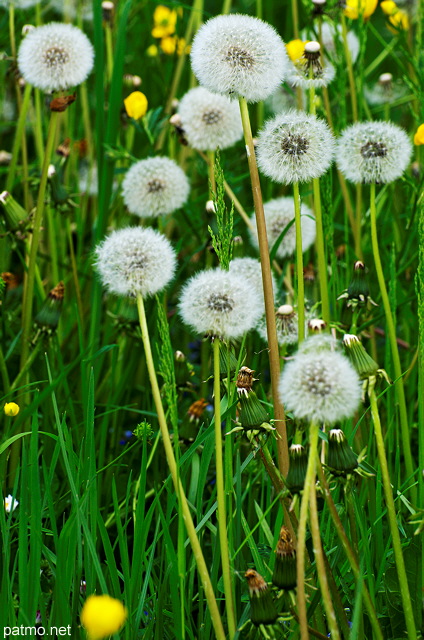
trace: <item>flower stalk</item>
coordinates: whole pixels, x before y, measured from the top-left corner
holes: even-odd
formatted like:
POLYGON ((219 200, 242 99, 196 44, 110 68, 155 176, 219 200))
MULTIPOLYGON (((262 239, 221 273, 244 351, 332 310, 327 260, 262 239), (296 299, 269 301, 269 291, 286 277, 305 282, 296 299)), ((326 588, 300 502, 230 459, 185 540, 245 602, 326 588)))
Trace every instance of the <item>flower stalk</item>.
POLYGON ((297 282, 297 296, 298 318, 298 340, 299 344, 304 340, 305 334, 305 302, 304 285, 303 262, 302 232, 301 229, 301 205, 299 189, 299 182, 293 182, 294 198, 295 219, 296 233, 296 260, 297 282))

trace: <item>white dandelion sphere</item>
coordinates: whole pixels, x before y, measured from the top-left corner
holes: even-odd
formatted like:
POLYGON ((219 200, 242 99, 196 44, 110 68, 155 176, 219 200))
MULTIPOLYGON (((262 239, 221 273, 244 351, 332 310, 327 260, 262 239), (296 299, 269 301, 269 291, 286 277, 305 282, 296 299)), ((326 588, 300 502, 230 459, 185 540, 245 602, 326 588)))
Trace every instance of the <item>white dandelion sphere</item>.
MULTIPOLYGON (((332 23, 323 20, 321 27, 321 34, 324 51, 330 53, 333 59, 337 60, 341 57, 336 54, 343 54, 343 44, 342 27, 340 24, 336 26, 332 23)), ((352 63, 354 63, 358 58, 360 47, 359 39, 355 33, 351 30, 347 32, 347 45, 349 50, 352 63)))
MULTIPOLYGON (((296 229, 293 221, 295 217, 294 200, 292 197, 280 197, 264 203, 264 212, 267 231, 268 242, 270 251, 283 231, 290 225, 278 247, 276 257, 283 258, 294 255, 296 246, 296 229)), ((301 203, 301 220, 302 248, 303 252, 307 251, 315 241, 316 233, 316 223, 312 210, 306 205, 301 203)), ((257 248, 259 248, 258 238, 256 230, 255 214, 250 217, 255 231, 249 230, 250 238, 253 245, 257 248)))
POLYGON ((213 93, 202 87, 195 87, 184 95, 179 104, 178 111, 181 121, 181 125, 188 143, 192 148, 202 151, 213 151, 218 148, 225 149, 235 144, 243 135, 242 123, 238 104, 225 96, 213 93))
POLYGON ((320 44, 315 41, 310 41, 305 44, 303 56, 295 62, 290 61, 287 77, 287 83, 294 87, 300 87, 304 89, 325 87, 335 78, 335 70, 333 65, 326 59, 324 59, 324 65, 321 64, 320 55, 320 44))
POLYGON ((219 268, 200 272, 189 281, 182 290, 179 308, 183 321, 198 333, 228 339, 238 339, 245 333, 253 328, 263 312, 263 304, 258 293, 249 283, 230 272, 224 271, 219 268))
MULTIPOLYGON (((261 300, 262 305, 264 308, 264 300, 263 285, 261 264, 260 261, 254 258, 246 257, 239 257, 241 258, 236 258, 231 261, 229 267, 229 272, 241 279, 246 281, 250 286, 254 288, 261 300)), ((277 285, 273 274, 271 274, 273 287, 274 299, 276 296, 277 285)))
POLYGON ((284 43, 273 27, 260 19, 240 14, 218 16, 209 20, 198 31, 193 42, 191 52, 191 62, 193 70, 200 84, 215 93, 243 97, 249 102, 256 102, 265 99, 272 94, 284 79, 288 63, 288 58, 284 43))
POLYGON ((337 351, 332 349, 332 342, 318 335, 308 338, 291 361, 287 363, 281 376, 279 386, 280 397, 287 410, 292 412, 295 418, 321 423, 332 424, 352 416, 358 407, 361 399, 361 385, 359 377, 347 358, 337 351))
POLYGON ((18 64, 20 72, 25 81, 37 88, 47 92, 62 90, 79 85, 87 78, 93 67, 94 55, 94 50, 87 36, 78 28, 69 24, 53 23, 33 28, 21 43, 18 53, 18 64))
POLYGON ((288 184, 295 182, 303 182, 322 176, 330 166, 333 160, 335 144, 334 138, 327 124, 322 120, 313 115, 309 115, 300 111, 293 110, 283 113, 268 121, 259 135, 257 147, 258 166, 264 174, 277 182, 288 184))
POLYGON ((409 164, 412 152, 412 146, 408 136, 405 131, 396 125, 389 122, 374 121, 353 124, 343 131, 337 143, 336 154, 336 160, 338 167, 345 178, 354 183, 390 183, 402 175, 409 164))
POLYGON ((130 212, 142 218, 169 214, 181 207, 187 200, 190 188, 188 180, 184 172, 172 159, 165 157, 153 157, 135 163, 127 172, 122 184, 124 202, 130 212))
POLYGON ((155 294, 164 288, 172 280, 176 266, 176 258, 174 250, 166 237, 151 228, 129 227, 112 232, 95 250, 96 258, 95 266, 100 276, 103 285, 112 293, 124 296, 133 296, 140 294, 144 297, 155 294))

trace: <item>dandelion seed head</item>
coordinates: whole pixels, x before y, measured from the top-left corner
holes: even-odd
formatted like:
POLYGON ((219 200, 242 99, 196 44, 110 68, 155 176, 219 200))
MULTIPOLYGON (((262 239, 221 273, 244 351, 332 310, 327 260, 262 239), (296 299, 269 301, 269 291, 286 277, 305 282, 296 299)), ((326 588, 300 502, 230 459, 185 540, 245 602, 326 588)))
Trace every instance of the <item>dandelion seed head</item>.
MULTIPOLYGON (((262 302, 262 309, 264 309, 264 300, 261 265, 260 261, 254 258, 246 257, 242 257, 240 258, 236 258, 231 261, 229 267, 229 272, 241 279, 247 282, 250 286, 254 288, 262 302)), ((273 273, 272 278, 274 297, 274 299, 276 295, 277 286, 273 273)))
POLYGON ((194 329, 197 333, 215 336, 225 339, 237 339, 254 327, 262 312, 263 304, 257 291, 250 284, 233 273, 219 269, 201 271, 190 280, 182 290, 179 307, 181 317, 185 323, 194 329))
POLYGON ((327 86, 335 78, 335 69, 326 59, 323 66, 321 63, 320 54, 320 44, 316 41, 307 41, 304 46, 304 51, 301 57, 290 62, 286 79, 287 83, 294 87, 299 87, 306 89, 313 87, 317 88, 327 86))
MULTIPOLYGON (((332 23, 323 20, 321 29, 321 33, 324 52, 328 52, 332 58, 338 60, 337 53, 336 41, 338 41, 340 50, 342 50, 343 45, 342 36, 342 26, 337 24, 337 27, 332 23)), ((356 61, 359 54, 360 43, 358 38, 354 31, 350 30, 347 33, 347 43, 351 58, 353 64, 356 61)))
MULTIPOLYGON (((264 203, 264 210, 268 241, 270 250, 271 250, 280 235, 295 217, 294 204, 294 199, 291 197, 280 197, 264 203)), ((306 205, 301 203, 301 212, 302 248, 304 252, 314 243, 316 234, 316 224, 312 210, 306 205)), ((296 246, 296 230, 294 222, 285 234, 277 250, 276 257, 283 258, 294 255, 296 246)), ((256 229, 255 215, 253 214, 251 218, 255 231, 249 230, 250 238, 253 245, 257 248, 259 247, 258 239, 256 229)))
POLYGON ((92 70, 94 57, 94 50, 87 36, 78 28, 72 25, 52 22, 35 28, 29 32, 20 45, 18 53, 18 64, 20 72, 25 81, 37 88, 49 92, 62 90, 79 85, 84 81, 92 70))
POLYGON ((180 125, 184 131, 184 135, 188 143, 192 148, 204 151, 229 148, 242 137, 243 133, 239 107, 237 103, 224 96, 212 93, 203 87, 195 87, 184 95, 179 104, 178 110, 181 121, 180 125))
POLYGON ((364 94, 369 104, 374 105, 380 105, 392 103, 407 94, 407 88, 403 82, 398 80, 393 80, 393 75, 387 72, 380 75, 377 83, 364 87, 364 94))
POLYGON ((408 166, 412 151, 412 146, 405 131, 393 123, 376 121, 374 122, 364 122, 353 124, 343 131, 337 143, 336 154, 337 164, 342 174, 350 181, 356 183, 389 183, 400 177, 408 166))
POLYGON ((130 212, 140 217, 155 217, 172 213, 186 202, 190 189, 188 180, 184 172, 173 160, 166 157, 152 157, 135 163, 127 172, 122 184, 124 202, 130 212))
POLYGON ((257 18, 238 14, 216 16, 205 23, 196 34, 191 48, 191 61, 193 70, 201 85, 216 93, 246 98, 248 102, 255 102, 267 98, 282 83, 288 64, 288 59, 283 41, 271 25, 257 18))
POLYGON ((352 416, 359 404, 361 396, 361 389, 359 377, 347 358, 336 350, 332 350, 331 343, 320 335, 316 335, 308 338, 302 343, 302 347, 291 361, 285 367, 280 379, 279 388, 280 397, 287 410, 292 412, 295 418, 323 423, 332 424, 352 416))
POLYGON ((321 176, 331 165, 333 158, 335 145, 333 136, 327 124, 313 115, 309 115, 299 111, 292 110, 278 115, 267 122, 259 135, 257 150, 258 163, 259 167, 264 174, 277 182, 285 184, 308 181, 321 176))
POLYGON ((155 294, 164 288, 172 280, 176 266, 176 258, 174 250, 166 237, 151 228, 129 227, 112 232, 95 250, 96 258, 95 266, 100 276, 103 285, 112 293, 124 296, 134 296, 140 293, 144 297, 155 294))

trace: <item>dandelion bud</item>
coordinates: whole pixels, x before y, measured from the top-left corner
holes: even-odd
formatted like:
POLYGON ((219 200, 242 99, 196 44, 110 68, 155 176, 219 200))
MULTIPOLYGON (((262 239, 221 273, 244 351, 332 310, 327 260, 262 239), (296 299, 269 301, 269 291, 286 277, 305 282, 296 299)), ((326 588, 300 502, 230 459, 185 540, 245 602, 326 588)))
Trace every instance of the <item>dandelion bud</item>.
POLYGON ((244 243, 242 236, 238 235, 233 237, 233 244, 237 246, 242 246, 244 243))
POLYGON ((13 417, 17 416, 20 410, 20 409, 19 405, 13 402, 9 402, 11 403, 6 403, 4 407, 4 412, 6 416, 13 417))
POLYGON ((237 359, 235 356, 233 348, 223 344, 220 347, 219 353, 220 375, 221 379, 224 379, 228 377, 228 374, 231 378, 235 372, 238 364, 237 359))
POLYGON ((311 335, 324 332, 327 326, 325 321, 321 319, 317 318, 313 318, 308 321, 308 331, 310 335, 311 335))
POLYGON ((184 362, 186 361, 186 357, 184 353, 182 351, 178 350, 176 350, 174 354, 174 358, 176 362, 184 362))
POLYGON ((296 549, 289 529, 284 524, 281 528, 279 538, 275 552, 276 557, 272 579, 272 583, 279 589, 290 590, 295 588, 297 583, 296 572, 296 549))
POLYGON ((59 144, 56 150, 56 154, 60 156, 65 158, 69 157, 70 153, 70 146, 71 140, 70 138, 66 138, 63 142, 59 144))
POLYGON ((248 395, 248 392, 251 391, 254 379, 253 375, 255 371, 243 365, 239 371, 236 382, 237 392, 240 395, 248 395))
POLYGON ((22 36, 25 36, 35 29, 35 26, 30 24, 25 24, 22 28, 22 32, 21 30, 22 36))
POLYGON ((348 287, 337 299, 347 299, 347 308, 351 307, 354 311, 357 307, 364 307, 370 304, 377 305, 371 298, 369 294, 369 287, 366 275, 366 269, 364 263, 358 260, 354 265, 354 271, 352 279, 348 287))
POLYGON ((0 165, 5 166, 5 165, 9 165, 12 158, 12 154, 9 152, 4 150, 0 150, 0 165))
POLYGON ((203 415, 204 411, 208 404, 208 401, 203 398, 201 398, 191 404, 187 412, 188 417, 190 422, 194 422, 198 423, 203 415))
POLYGON ((215 209, 215 205, 213 200, 208 200, 206 203, 205 207, 205 211, 210 214, 214 214, 216 213, 215 209))
POLYGON ((376 375, 379 368, 378 364, 373 359, 366 351, 359 338, 355 335, 345 334, 343 341, 346 353, 358 374, 361 379, 365 379, 376 375))
POLYGON ((119 631, 123 625, 127 617, 127 610, 120 601, 105 594, 105 595, 90 595, 85 602, 80 615, 81 622, 88 634, 90 640, 100 640, 109 636, 119 631))
POLYGON ((65 288, 63 282, 59 282, 49 293, 39 312, 35 318, 35 323, 43 330, 54 330, 57 328, 62 310, 65 288))
POLYGON ((142 83, 142 79, 139 75, 125 74, 123 78, 124 82, 125 85, 131 87, 136 88, 140 87, 142 83))
POLYGON ((245 393, 239 393, 240 409, 239 420, 244 430, 248 431, 260 428, 262 424, 269 424, 269 415, 264 406, 258 399, 254 391, 250 390, 245 393))
POLYGON ((0 202, 4 208, 4 214, 7 226, 9 230, 14 231, 22 227, 28 218, 28 214, 23 208, 13 197, 9 192, 3 191, 0 195, 0 202))
POLYGON ((252 623, 256 626, 272 624, 276 621, 278 614, 272 599, 268 585, 259 573, 252 569, 248 569, 244 575, 248 583, 250 603, 251 607, 250 614, 252 623))
POLYGON ((289 454, 290 464, 288 473, 286 479, 286 485, 292 494, 300 493, 303 489, 307 469, 308 455, 306 450, 301 444, 293 444, 289 449, 289 454))
MULTIPOLYGON (((421 170, 420 163, 417 161, 416 161, 411 164, 411 172, 413 177, 418 180, 419 179, 421 174, 421 170)), ((1 155, 1 151, 0 153, 1 155)))
POLYGON ((113 21, 114 15, 114 10, 115 8, 114 3, 108 0, 104 0, 101 5, 103 21, 108 24, 111 25, 113 21))
POLYGON ((341 475, 345 476, 353 472, 358 466, 358 458, 349 445, 345 436, 341 429, 331 429, 328 435, 328 452, 327 465, 333 472, 337 472, 333 475, 341 475))

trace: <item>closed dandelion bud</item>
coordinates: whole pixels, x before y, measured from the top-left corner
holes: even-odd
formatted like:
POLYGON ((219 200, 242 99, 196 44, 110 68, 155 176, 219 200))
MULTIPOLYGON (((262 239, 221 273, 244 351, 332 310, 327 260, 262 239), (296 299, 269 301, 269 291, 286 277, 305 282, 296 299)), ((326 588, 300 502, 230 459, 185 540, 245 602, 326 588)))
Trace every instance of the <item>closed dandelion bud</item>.
POLYGON ((351 448, 342 430, 340 429, 331 429, 328 435, 328 449, 327 466, 332 470, 337 472, 336 475, 346 475, 353 472, 358 466, 358 460, 356 455, 351 448))
POLYGON ((278 614, 270 593, 268 585, 259 573, 252 569, 246 571, 245 576, 248 583, 250 603, 251 607, 250 613, 251 621, 255 626, 272 624, 276 621, 278 614))
POLYGON ((65 289, 63 282, 59 282, 49 293, 41 309, 35 318, 35 323, 41 328, 47 330, 55 330, 58 325, 62 309, 65 289))
POLYGON ((251 391, 253 385, 254 379, 253 375, 254 371, 246 366, 242 366, 238 373, 236 384, 238 395, 248 395, 249 391, 251 391))
POLYGON ((114 3, 109 0, 104 0, 101 5, 103 21, 108 24, 112 26, 114 15, 114 3))
POLYGON ((365 307, 370 303, 375 305, 369 294, 369 287, 366 275, 366 271, 364 263, 360 261, 356 261, 354 267, 354 271, 352 279, 348 287, 337 299, 346 299, 348 308, 356 309, 356 307, 365 307))
POLYGON ((239 394, 240 407, 239 420, 243 428, 248 431, 259 427, 264 423, 269 423, 269 415, 264 406, 258 399, 254 391, 251 390, 246 393, 239 394))
POLYGON ((343 339, 343 343, 346 353, 361 379, 366 379, 377 374, 379 367, 377 363, 373 359, 366 351, 358 337, 355 335, 346 334, 343 339))
POLYGON ((300 493, 303 490, 307 467, 308 457, 306 449, 301 444, 293 444, 289 449, 289 454, 290 464, 288 473, 286 479, 286 485, 292 494, 300 493))
POLYGON ((294 589, 297 583, 296 572, 296 549, 290 531, 286 526, 282 526, 280 532, 279 538, 275 552, 276 557, 272 579, 273 584, 280 589, 289 590, 294 589))
POLYGON ((9 192, 3 191, 0 195, 0 202, 4 208, 4 215, 6 220, 6 224, 9 230, 14 231, 22 227, 28 218, 28 214, 23 208, 13 197, 9 192))

